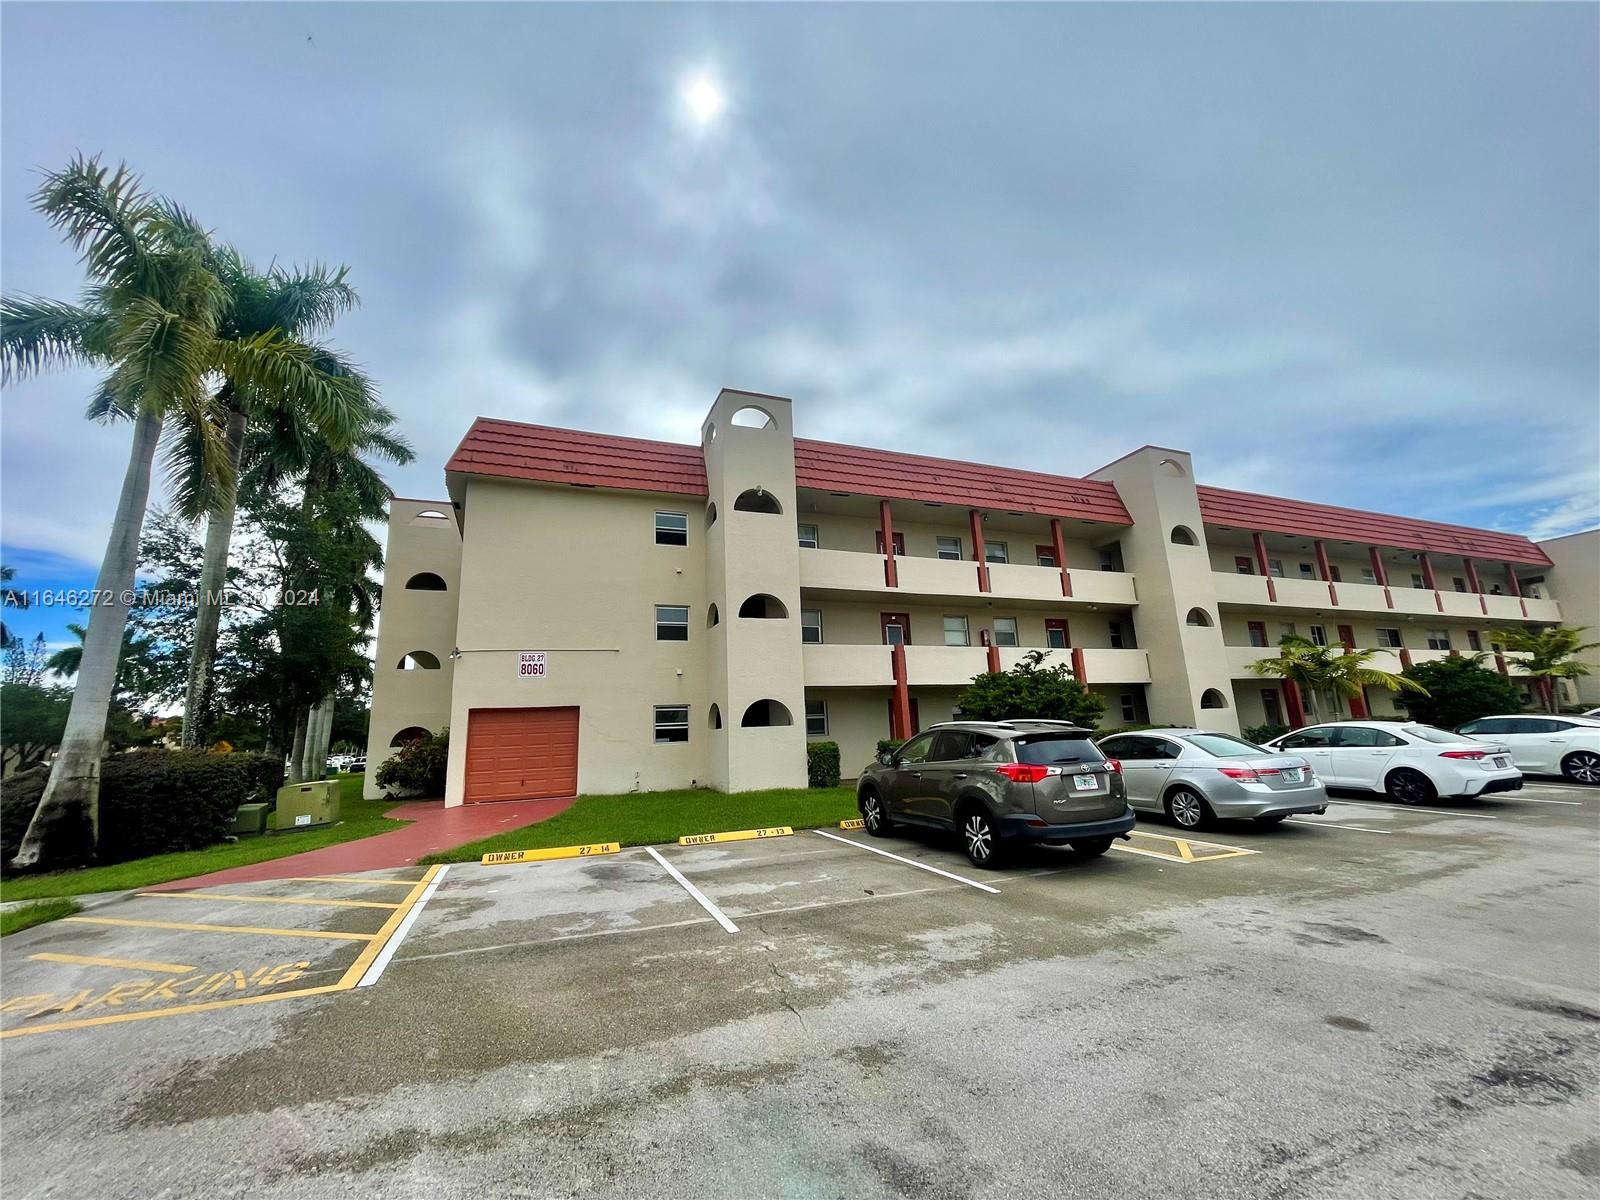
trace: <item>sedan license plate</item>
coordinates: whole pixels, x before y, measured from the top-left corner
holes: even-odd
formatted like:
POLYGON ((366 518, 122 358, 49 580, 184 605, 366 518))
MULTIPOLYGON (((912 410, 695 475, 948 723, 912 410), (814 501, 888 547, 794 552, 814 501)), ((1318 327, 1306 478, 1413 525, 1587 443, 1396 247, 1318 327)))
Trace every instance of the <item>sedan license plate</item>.
POLYGON ((1072 776, 1074 789, 1078 791, 1085 791, 1098 790, 1099 785, 1097 777, 1093 774, 1085 773, 1072 776))
POLYGON ((1298 783, 1302 781, 1303 777, 1303 773, 1301 768, 1287 768, 1282 770, 1282 777, 1286 782, 1293 783, 1298 783))
POLYGON ((1509 765, 1509 761, 1507 757, 1501 756, 1493 757, 1493 763, 1496 768, 1504 768, 1509 765))

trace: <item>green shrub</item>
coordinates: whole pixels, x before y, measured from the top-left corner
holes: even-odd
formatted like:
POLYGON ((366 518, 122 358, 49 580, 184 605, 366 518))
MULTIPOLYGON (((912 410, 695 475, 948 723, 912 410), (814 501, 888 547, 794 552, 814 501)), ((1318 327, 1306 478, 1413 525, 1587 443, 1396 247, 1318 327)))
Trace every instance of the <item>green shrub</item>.
MULTIPOLYGON (((96 860, 105 865, 165 853, 199 849, 221 842, 229 833, 236 811, 241 803, 271 799, 283 780, 283 763, 274 756, 250 753, 214 754, 203 751, 147 749, 109 756, 102 762, 99 805, 100 829, 96 860)), ((0 870, 14 857, 48 781, 48 768, 39 768, 8 778, 0 804, 0 870)))
POLYGON ((956 706, 966 720, 1046 719, 1063 720, 1093 729, 1104 712, 1105 702, 1085 687, 1074 675, 1069 665, 1063 662, 1048 666, 1043 665, 1049 651, 1031 650, 1009 671, 977 675, 957 699, 956 706))
POLYGON ((1396 705, 1404 709, 1410 720, 1449 729, 1482 717, 1520 712, 1523 706, 1521 694, 1516 684, 1483 665, 1488 655, 1477 653, 1417 664, 1405 669, 1403 674, 1426 689, 1426 694, 1400 693, 1394 697, 1396 705))
POLYGON ((1242 737, 1246 740, 1259 745, 1288 733, 1291 729, 1286 725, 1269 723, 1242 729, 1242 737))
POLYGON ((895 751, 904 743, 901 739, 888 738, 877 740, 876 755, 880 758, 885 754, 891 753, 895 751))
POLYGON ((404 745, 378 768, 376 783, 386 789, 392 789, 403 794, 430 798, 443 796, 447 770, 449 743, 448 728, 404 745))
POLYGON ((841 774, 841 759, 839 745, 833 741, 819 741, 807 743, 808 785, 814 788, 830 788, 839 786, 841 774))

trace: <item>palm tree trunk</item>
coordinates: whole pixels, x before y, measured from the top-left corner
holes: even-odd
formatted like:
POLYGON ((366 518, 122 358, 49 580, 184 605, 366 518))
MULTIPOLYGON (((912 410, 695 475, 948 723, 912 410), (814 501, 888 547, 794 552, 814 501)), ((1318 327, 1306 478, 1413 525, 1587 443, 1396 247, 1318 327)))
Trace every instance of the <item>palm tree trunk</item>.
POLYGON ((187 689, 182 743, 185 748, 201 748, 209 743, 213 682, 222 600, 237 503, 237 480, 248 421, 245 413, 236 410, 229 413, 226 430, 228 463, 231 482, 215 510, 208 514, 206 536, 187 689))
POLYGON ((331 693, 313 708, 314 722, 308 729, 307 743, 306 779, 319 780, 326 776, 327 754, 331 735, 335 697, 331 693))
POLYGON ((130 457, 103 562, 96 583, 96 603, 91 606, 79 671, 60 748, 44 793, 30 821, 12 865, 18 869, 31 869, 48 860, 53 866, 86 861, 92 857, 98 837, 98 796, 100 763, 135 578, 139 543, 151 482, 152 466, 162 427, 162 416, 142 409, 134 421, 130 457))
POLYGON ((302 709, 296 716, 289 761, 289 783, 298 783, 303 781, 304 777, 303 771, 308 720, 308 712, 302 709))

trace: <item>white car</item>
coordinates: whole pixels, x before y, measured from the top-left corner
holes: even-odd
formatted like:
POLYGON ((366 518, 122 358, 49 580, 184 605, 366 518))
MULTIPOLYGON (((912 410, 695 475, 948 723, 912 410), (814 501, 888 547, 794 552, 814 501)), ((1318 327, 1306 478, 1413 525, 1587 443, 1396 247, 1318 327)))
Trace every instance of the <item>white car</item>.
POLYGON ((1600 784, 1600 721, 1579 717, 1527 715, 1519 714, 1481 718, 1461 725, 1457 732, 1475 738, 1509 746, 1514 764, 1523 771, 1538 774, 1561 774, 1575 782, 1600 784))
POLYGON ((1522 772, 1512 763, 1509 748, 1429 726, 1405 722, 1339 721, 1302 728, 1265 743, 1267 750, 1304 757, 1327 787, 1385 792, 1391 799, 1407 804, 1428 804, 1441 797, 1475 797, 1523 788, 1522 772))

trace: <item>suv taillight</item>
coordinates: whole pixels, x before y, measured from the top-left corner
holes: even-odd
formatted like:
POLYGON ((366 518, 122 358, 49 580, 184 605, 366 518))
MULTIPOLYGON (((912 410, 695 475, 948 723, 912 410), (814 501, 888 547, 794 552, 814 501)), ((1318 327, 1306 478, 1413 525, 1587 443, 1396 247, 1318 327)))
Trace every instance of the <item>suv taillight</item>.
POLYGON ((1488 752, 1479 750, 1453 750, 1441 752, 1440 756, 1446 758, 1453 759, 1480 760, 1487 757, 1488 752))
POLYGON ((1047 777, 1049 770, 1046 766, 1020 763, 1002 763, 995 766, 995 771, 1011 781, 1019 783, 1038 783, 1047 777))
POLYGON ((1122 774, 1122 765, 1119 759, 1109 758, 1105 760, 1107 766, 1112 773, 1122 774))

